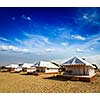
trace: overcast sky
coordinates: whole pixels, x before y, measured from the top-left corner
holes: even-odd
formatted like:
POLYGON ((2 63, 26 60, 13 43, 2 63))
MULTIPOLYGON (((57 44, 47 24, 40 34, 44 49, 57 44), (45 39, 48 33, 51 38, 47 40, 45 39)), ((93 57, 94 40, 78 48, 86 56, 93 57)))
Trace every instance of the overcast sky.
POLYGON ((40 60, 53 61, 59 61, 65 59, 69 57, 76 56, 83 57, 96 56, 100 54, 100 8, 67 8, 69 7, 63 8, 33 8, 25 8, 21 7, 23 8, 0 8, 0 59, 0 65, 5 65, 11 63, 12 63, 35 62, 40 60))

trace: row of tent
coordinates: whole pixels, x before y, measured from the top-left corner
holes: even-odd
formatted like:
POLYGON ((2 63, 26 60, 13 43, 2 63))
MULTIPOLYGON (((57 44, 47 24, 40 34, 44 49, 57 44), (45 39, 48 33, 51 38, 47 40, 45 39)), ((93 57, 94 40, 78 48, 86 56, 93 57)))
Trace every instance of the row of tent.
POLYGON ((70 58, 65 62, 60 65, 53 62, 41 61, 38 62, 34 64, 33 63, 29 63, 19 64, 20 65, 16 64, 11 64, 6 66, 6 68, 10 70, 11 71, 18 72, 23 71, 29 73, 37 72, 48 73, 58 73, 60 68, 61 69, 62 69, 64 75, 85 75, 92 76, 95 72, 95 66, 94 66, 81 58, 77 57, 73 57, 71 58, 70 58))
POLYGON ((17 64, 11 64, 6 66, 6 68, 7 68, 12 72, 20 72, 21 71, 29 73, 36 72, 37 71, 38 72, 51 73, 57 73, 59 68, 60 67, 51 62, 43 61, 38 61, 40 62, 33 64, 35 63, 31 63, 17 64))

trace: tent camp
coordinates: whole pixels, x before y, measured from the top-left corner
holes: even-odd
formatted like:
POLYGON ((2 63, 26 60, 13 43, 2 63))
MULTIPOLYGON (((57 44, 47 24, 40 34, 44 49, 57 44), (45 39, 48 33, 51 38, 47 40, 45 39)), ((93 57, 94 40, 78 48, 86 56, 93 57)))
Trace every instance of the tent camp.
POLYGON ((6 66, 0 66, 0 72, 8 72, 9 70, 10 69, 6 68, 6 66))
POLYGON ((8 68, 10 72, 19 72, 23 69, 17 64, 9 64, 11 65, 7 65, 6 68, 8 68))
POLYGON ((44 61, 40 61, 37 63, 33 65, 36 66, 37 70, 37 72, 48 73, 58 73, 58 71, 59 67, 51 62, 44 61))
POLYGON ((19 63, 17 68, 15 68, 15 72, 21 72, 22 70, 22 68, 21 63, 20 65, 19 63))
POLYGON ((24 72, 31 73, 35 71, 36 71, 36 66, 35 68, 33 63, 24 63, 22 66, 22 71, 24 72))
POLYGON ((11 66, 10 65, 6 65, 5 68, 8 69, 6 70, 10 72, 11 68, 11 66))
POLYGON ((91 76, 95 74, 95 68, 94 70, 95 66, 94 66, 81 58, 77 57, 74 57, 67 60, 67 61, 62 64, 62 65, 65 70, 64 75, 85 75, 83 76, 87 75, 85 76, 91 76))

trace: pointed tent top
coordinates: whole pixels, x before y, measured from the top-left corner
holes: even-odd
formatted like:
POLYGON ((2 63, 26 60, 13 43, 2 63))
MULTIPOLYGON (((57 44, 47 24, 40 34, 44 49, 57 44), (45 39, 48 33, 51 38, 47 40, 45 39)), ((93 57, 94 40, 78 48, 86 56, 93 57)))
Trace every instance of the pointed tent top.
POLYGON ((35 64, 34 65, 38 67, 44 67, 45 66, 47 68, 60 68, 54 64, 50 62, 44 61, 40 61, 35 64))
POLYGON ((32 63, 24 63, 22 66, 22 68, 26 67, 27 68, 31 68, 31 66, 35 65, 32 63))
POLYGON ((94 66, 81 58, 75 56, 75 57, 70 58, 65 62, 61 65, 87 65, 92 67, 95 68, 94 66))

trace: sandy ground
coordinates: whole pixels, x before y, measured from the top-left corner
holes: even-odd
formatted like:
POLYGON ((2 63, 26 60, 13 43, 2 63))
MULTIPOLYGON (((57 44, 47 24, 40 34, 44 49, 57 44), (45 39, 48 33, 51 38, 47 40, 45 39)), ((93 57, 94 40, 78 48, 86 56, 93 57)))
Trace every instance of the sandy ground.
MULTIPOLYGON (((0 93, 81 93, 79 92, 84 93, 95 93, 100 92, 100 72, 98 72, 96 77, 94 81, 92 82, 88 82, 72 81, 68 81, 70 80, 64 81, 52 79, 45 79, 44 76, 27 75, 21 75, 18 73, 1 72, 0 73, 0 93)), ((48 77, 47 75, 46 77, 48 77)))

